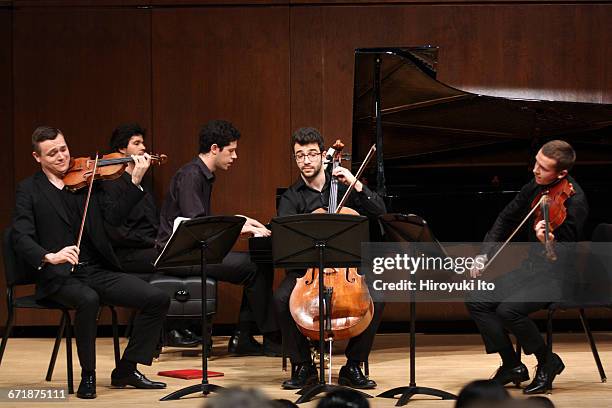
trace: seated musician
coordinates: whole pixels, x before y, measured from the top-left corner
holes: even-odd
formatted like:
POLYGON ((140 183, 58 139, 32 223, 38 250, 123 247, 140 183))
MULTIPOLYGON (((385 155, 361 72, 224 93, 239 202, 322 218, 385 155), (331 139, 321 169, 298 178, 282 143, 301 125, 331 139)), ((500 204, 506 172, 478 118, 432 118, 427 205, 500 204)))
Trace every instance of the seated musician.
MULTIPOLYGON (((174 220, 178 217, 193 218, 211 215, 211 196, 216 170, 228 170, 237 158, 236 152, 240 133, 231 123, 221 120, 214 120, 207 123, 199 132, 199 153, 193 160, 179 169, 173 177, 161 209, 159 230, 157 238, 157 246, 160 251, 172 235, 174 220)), ((228 345, 229 352, 244 355, 263 355, 280 356, 280 334, 273 311, 272 298, 273 269, 269 266, 257 266, 251 261, 248 253, 230 252, 220 264, 207 266, 208 275, 220 281, 229 282, 244 286, 238 326, 228 345), (263 347, 252 336, 253 325, 263 334, 264 342, 263 347)), ((252 218, 247 217, 241 233, 269 236, 270 232, 264 225, 252 218)), ((200 276, 200 267, 192 268, 174 268, 164 273, 168 274, 200 276)))
POLYGON ((151 381, 137 370, 137 363, 151 365, 162 325, 171 300, 165 293, 136 277, 121 272, 121 267, 105 231, 104 223, 121 224, 133 206, 138 205, 144 194, 138 187, 150 163, 149 155, 134 156, 135 163, 131 176, 131 182, 126 184, 120 197, 111 196, 96 183, 93 188, 80 248, 76 246, 87 194, 87 187, 72 194, 65 186, 63 178, 70 166, 70 153, 62 132, 54 128, 44 126, 36 129, 32 136, 33 157, 42 166, 40 171, 18 184, 16 195, 16 205, 12 228, 12 242, 16 253, 39 272, 36 288, 36 298, 50 300, 75 309, 75 325, 77 349, 82 371, 77 398, 96 398, 96 355, 95 348, 98 311, 101 303, 135 308, 139 310, 134 322, 134 331, 118 365, 111 373, 111 386, 157 389, 166 387, 164 383, 151 381))
MULTIPOLYGON (((109 226, 107 230, 116 254, 123 268, 124 272, 140 274, 153 274, 155 270, 153 264, 158 255, 155 243, 159 225, 159 213, 152 194, 146 183, 142 183, 144 196, 137 205, 132 208, 126 220, 118 227, 109 226)), ((128 156, 136 155, 141 156, 146 152, 145 140, 146 132, 141 126, 135 123, 119 125, 113 132, 110 141, 110 147, 112 151, 128 156)), ((167 331, 164 345, 176 347, 196 347, 202 339, 186 327, 176 327, 186 322, 172 322, 172 328, 167 331)), ((134 163, 129 163, 125 171, 119 179, 104 184, 105 189, 118 196, 130 182, 134 167, 134 163)))
MULTIPOLYGON (((549 261, 541 256, 529 259, 517 270, 497 280, 495 299, 489 299, 483 294, 473 295, 468 299, 467 307, 482 336, 487 353, 500 353, 502 364, 493 379, 503 384, 530 380, 527 368, 518 360, 506 329, 514 334, 527 354, 535 354, 538 364, 535 379, 522 391, 526 394, 544 393, 551 389, 554 378, 565 368, 559 356, 549 351, 535 323, 527 316, 533 312, 545 308, 552 302, 548 299, 559 299, 562 294, 560 271, 556 271, 549 261), (534 300, 526 302, 526 298, 534 300)), ((572 147, 566 141, 554 140, 543 145, 536 155, 533 171, 534 177, 501 212, 485 239, 485 249, 484 260, 491 256, 492 243, 504 241, 530 211, 533 200, 541 192, 566 179, 572 184, 576 193, 564 202, 568 217, 559 227, 549 234, 549 239, 554 242, 575 242, 580 239, 588 211, 587 200, 580 186, 567 174, 574 164, 576 155, 572 147)), ((545 242, 545 221, 541 221, 529 230, 529 242, 545 242)), ((473 279, 481 275, 481 269, 475 268, 470 272, 473 279)))
MULTIPOLYGON (((300 172, 300 178, 281 196, 278 209, 278 216, 312 213, 316 208, 327 207, 329 202, 330 176, 323 168, 323 159, 324 139, 315 128, 300 128, 292 135, 292 145, 295 159, 300 172)), ((317 371, 311 358, 309 342, 299 330, 290 314, 289 303, 291 293, 296 284, 296 280, 304 275, 304 270, 289 270, 285 278, 273 294, 283 338, 293 367, 291 379, 282 383, 284 389, 297 389, 317 381, 317 371)), ((367 361, 382 314, 384 303, 375 303, 374 315, 371 323, 364 332, 350 340, 346 349, 347 364, 340 369, 339 384, 363 389, 374 388, 377 383, 365 377, 360 368, 360 363, 367 361)), ((382 198, 358 181, 347 202, 347 206, 356 210, 361 214, 371 217, 376 217, 385 213, 386 209, 382 198)), ((355 178, 348 169, 338 166, 333 171, 333 176, 339 178, 338 201, 355 178)))

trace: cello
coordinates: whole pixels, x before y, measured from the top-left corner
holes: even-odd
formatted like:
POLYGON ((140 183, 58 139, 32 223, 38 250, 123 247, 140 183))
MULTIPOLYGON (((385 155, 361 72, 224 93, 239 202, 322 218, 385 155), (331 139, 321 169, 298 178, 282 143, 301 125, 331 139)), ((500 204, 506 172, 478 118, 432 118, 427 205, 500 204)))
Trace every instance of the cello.
MULTIPOLYGON (((324 336, 326 341, 347 339, 361 334, 369 325, 373 316, 374 306, 365 281, 365 277, 359 274, 356 268, 324 268, 324 305, 327 317, 324 327, 324 336)), ((320 340, 319 327, 319 268, 309 268, 303 277, 298 279, 290 297, 289 306, 291 314, 299 329, 304 335, 312 340, 320 340)), ((353 188, 355 183, 371 157, 375 147, 373 146, 358 172, 355 180, 348 189, 339 204, 337 203, 338 180, 333 176, 330 183, 329 205, 326 209, 322 208, 315 210, 314 213, 322 213, 359 215, 356 211, 343 205, 353 188)), ((332 173, 334 168, 340 165, 341 152, 344 145, 338 139, 327 156, 332 156, 332 173)))

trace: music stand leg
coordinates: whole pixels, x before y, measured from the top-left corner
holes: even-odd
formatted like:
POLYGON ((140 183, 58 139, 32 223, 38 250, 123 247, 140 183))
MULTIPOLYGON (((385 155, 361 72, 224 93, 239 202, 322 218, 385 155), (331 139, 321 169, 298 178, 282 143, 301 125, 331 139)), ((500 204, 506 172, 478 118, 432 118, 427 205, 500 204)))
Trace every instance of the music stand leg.
POLYGON ((196 393, 201 393, 203 396, 213 392, 218 392, 223 389, 223 387, 208 383, 208 374, 207 370, 208 366, 207 361, 207 320, 207 286, 207 266, 205 256, 205 251, 208 246, 207 242, 201 242, 200 253, 201 251, 201 262, 200 262, 202 277, 201 285, 202 301, 201 310, 202 314, 201 318, 202 322, 201 350, 202 354, 202 380, 201 384, 192 385, 178 390, 160 399, 160 401, 177 400, 184 396, 196 393))
POLYGON ((444 400, 457 400, 456 396, 450 393, 440 390, 432 388, 416 386, 416 344, 416 303, 413 297, 410 302, 410 385, 408 386, 399 387, 389 390, 388 390, 376 396, 378 397, 387 398, 393 398, 397 395, 400 395, 396 406, 401 406, 406 405, 411 397, 418 394, 421 395, 428 395, 438 397, 444 400))
POLYGON ((325 363, 324 358, 325 349, 324 330, 323 325, 327 317, 325 314, 329 311, 323 307, 324 272, 324 250, 327 244, 324 241, 315 243, 319 250, 319 274, 318 278, 319 286, 319 346, 320 376, 318 384, 307 386, 297 392, 300 396, 295 403, 298 404, 311 401, 316 396, 322 393, 326 394, 332 391, 342 389, 356 391, 366 398, 372 398, 372 396, 363 392, 345 386, 330 384, 326 384, 325 373, 325 363))

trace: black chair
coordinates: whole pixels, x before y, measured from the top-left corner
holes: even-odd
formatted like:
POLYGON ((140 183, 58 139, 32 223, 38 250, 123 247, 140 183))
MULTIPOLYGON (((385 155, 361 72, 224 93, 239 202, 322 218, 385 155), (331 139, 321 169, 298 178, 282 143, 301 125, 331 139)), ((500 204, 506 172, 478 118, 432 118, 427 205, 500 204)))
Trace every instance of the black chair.
MULTIPOLYGON (((35 283, 37 274, 35 270, 27 265, 17 257, 12 247, 10 236, 10 229, 5 229, 3 239, 3 254, 5 270, 5 276, 7 287, 7 307, 8 315, 4 333, 0 347, 0 365, 14 322, 16 309, 20 308, 24 309, 59 310, 62 314, 46 376, 46 381, 51 381, 62 338, 65 334, 66 340, 67 374, 68 390, 69 394, 74 394, 72 358, 72 325, 69 311, 72 309, 55 302, 35 299, 34 295, 15 297, 15 288, 24 285, 30 285, 35 283)), ((119 348, 117 314, 113 306, 108 305, 112 316, 113 341, 115 360, 118 365, 120 352, 119 348)))
MULTIPOLYGON (((607 379, 597 348, 596 344, 585 314, 585 309, 594 308, 612 308, 612 298, 610 291, 609 274, 605 265, 601 265, 596 256, 589 254, 577 268, 585 272, 577 274, 573 300, 551 303, 548 307, 546 340, 548 349, 552 354, 553 342, 553 318, 556 312, 577 309, 583 329, 588 340, 599 374, 601 381, 605 383, 607 379)), ((612 242, 612 224, 599 224, 595 229, 592 235, 592 242, 612 242)), ((517 357, 521 358, 521 346, 517 343, 517 357)))

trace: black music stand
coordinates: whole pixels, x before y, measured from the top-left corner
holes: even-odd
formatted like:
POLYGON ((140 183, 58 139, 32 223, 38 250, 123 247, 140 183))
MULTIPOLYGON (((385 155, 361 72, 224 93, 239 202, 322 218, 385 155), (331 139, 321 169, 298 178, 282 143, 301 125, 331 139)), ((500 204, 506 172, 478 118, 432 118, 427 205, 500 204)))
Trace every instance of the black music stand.
MULTIPOLYGON (((349 215, 333 214, 305 214, 273 218, 271 222, 272 232, 272 254, 275 267, 280 268, 301 268, 318 267, 321 272, 326 267, 359 267, 361 263, 361 242, 368 242, 369 236, 368 221, 366 217, 349 215)), ((324 361, 325 342, 324 337, 324 322, 328 322, 327 318, 328 308, 319 306, 319 328, 320 378, 318 384, 306 387, 299 391, 300 396, 296 402, 298 404, 310 401, 317 395, 339 389, 348 389, 348 387, 326 383, 324 361)), ((319 273, 319 305, 324 305, 324 273, 319 273)), ((373 397, 358 390, 364 397, 371 398, 373 397)))
MULTIPOLYGON (((202 275, 201 287, 202 297, 202 329, 206 329, 207 301, 206 283, 207 279, 207 264, 213 264, 220 263, 230 250, 239 236, 245 221, 245 217, 233 216, 208 216, 181 222, 174 232, 154 264, 158 268, 164 268, 184 266, 200 266, 202 275)), ((200 392, 204 395, 218 391, 224 387, 208 383, 206 336, 203 332, 201 344, 202 354, 202 383, 186 387, 176 391, 160 399, 160 401, 177 400, 184 396, 200 392)))
MULTIPOLYGON (((429 242, 437 244, 436 251, 442 256, 446 256, 446 252, 433 235, 425 220, 416 215, 390 214, 386 214, 379 218, 385 232, 386 240, 396 242, 429 242)), ((389 398, 394 398, 396 395, 401 394, 395 406, 402 406, 407 404, 412 396, 419 394, 439 397, 444 400, 456 400, 457 396, 441 390, 425 387, 420 387, 416 385, 416 363, 415 365, 416 352, 415 348, 416 338, 415 334, 416 330, 415 324, 416 320, 416 302, 413 294, 411 294, 410 301, 410 381, 408 386, 397 387, 384 392, 378 395, 378 397, 389 398)))

